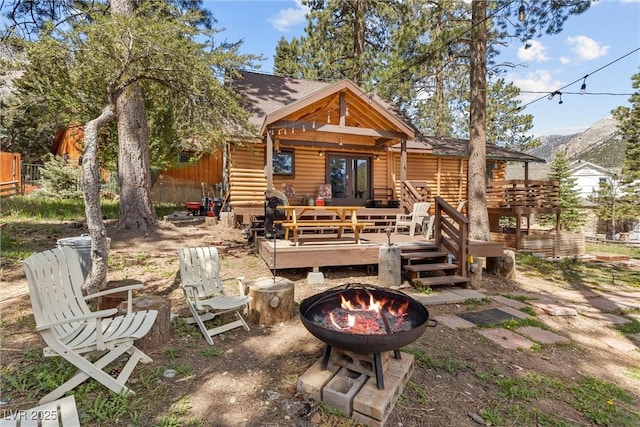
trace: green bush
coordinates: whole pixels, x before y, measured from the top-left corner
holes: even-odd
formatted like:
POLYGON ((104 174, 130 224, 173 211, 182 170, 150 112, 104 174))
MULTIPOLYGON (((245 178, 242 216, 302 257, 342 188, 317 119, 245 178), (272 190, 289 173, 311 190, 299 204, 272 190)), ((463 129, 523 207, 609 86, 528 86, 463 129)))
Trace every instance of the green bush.
POLYGON ((41 178, 42 188, 37 192, 41 195, 66 199, 74 199, 83 197, 81 182, 82 172, 81 168, 77 163, 73 164, 60 156, 48 155, 41 170, 41 178))

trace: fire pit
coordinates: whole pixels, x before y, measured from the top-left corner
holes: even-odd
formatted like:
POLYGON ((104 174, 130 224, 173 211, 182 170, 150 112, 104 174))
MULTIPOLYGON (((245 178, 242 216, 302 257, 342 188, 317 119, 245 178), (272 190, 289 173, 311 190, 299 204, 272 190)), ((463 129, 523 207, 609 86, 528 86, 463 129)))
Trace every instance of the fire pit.
POLYGON ((400 348, 410 344, 421 336, 427 326, 434 326, 435 322, 429 323, 429 311, 421 304, 404 293, 371 285, 353 283, 333 288, 303 300, 300 305, 301 321, 308 331, 326 344, 322 367, 326 370, 332 346, 361 354, 373 354, 378 388, 384 389, 380 352, 393 351, 396 359, 400 359, 400 348))

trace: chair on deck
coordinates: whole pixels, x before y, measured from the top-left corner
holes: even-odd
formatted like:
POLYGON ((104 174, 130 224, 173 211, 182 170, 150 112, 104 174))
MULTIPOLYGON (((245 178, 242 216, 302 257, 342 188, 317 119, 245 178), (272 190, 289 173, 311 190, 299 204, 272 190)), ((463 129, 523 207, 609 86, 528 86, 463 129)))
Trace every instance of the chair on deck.
POLYGON ((318 190, 318 197, 321 197, 324 201, 325 205, 329 206, 331 205, 332 197, 332 189, 331 184, 320 184, 318 190))
POLYGON ((429 202, 419 202, 413 204, 413 211, 409 214, 396 214, 396 218, 395 225, 394 234, 397 234, 399 227, 408 227, 410 237, 415 235, 416 224, 422 226, 422 222, 424 217, 428 216, 429 210, 431 203, 429 202))
POLYGON ((40 404, 48 403, 58 399, 90 377, 116 393, 131 392, 125 384, 138 362, 148 363, 153 360, 134 346, 134 341, 146 335, 152 327, 157 316, 157 311, 153 310, 131 312, 132 290, 142 288, 142 284, 131 285, 100 292, 84 297, 81 290, 84 280, 79 255, 72 247, 62 247, 34 254, 23 262, 37 329, 47 346, 42 350, 45 356, 61 356, 79 369, 73 377, 41 399, 40 404), (118 308, 92 312, 85 300, 120 291, 128 291, 128 309, 126 314, 117 316, 118 308), (129 354, 128 361, 115 379, 102 369, 121 357, 125 353, 129 354), (92 361, 91 356, 97 356, 98 360, 92 361))
MULTIPOLYGON (((239 311, 246 309, 251 297, 245 294, 242 278, 234 278, 238 281, 239 289, 239 295, 235 296, 227 295, 223 288, 223 281, 220 277, 220 261, 216 247, 199 247, 195 248, 185 248, 177 249, 180 261, 181 286, 184 292, 187 305, 192 315, 186 322, 191 323, 196 323, 209 344, 213 345, 213 336, 241 326, 246 330, 251 330, 239 311), (238 320, 208 329, 204 323, 228 312, 234 312, 238 320)), ((235 280, 233 278, 224 280, 235 280)))
POLYGON ((296 205, 300 204, 300 197, 296 195, 294 184, 290 182, 284 182, 281 186, 281 190, 283 194, 287 197, 289 206, 290 205, 296 205))

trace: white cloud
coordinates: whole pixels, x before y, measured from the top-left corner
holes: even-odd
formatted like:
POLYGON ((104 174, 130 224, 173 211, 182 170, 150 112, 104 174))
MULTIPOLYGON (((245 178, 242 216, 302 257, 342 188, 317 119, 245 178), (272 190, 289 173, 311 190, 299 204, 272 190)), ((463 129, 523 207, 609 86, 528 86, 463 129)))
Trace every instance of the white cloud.
POLYGON ((549 58, 546 54, 546 49, 544 45, 539 41, 535 40, 528 40, 523 47, 520 47, 517 52, 517 56, 521 61, 526 62, 543 62, 549 60, 549 58))
POLYGON ((577 55, 581 60, 593 60, 605 55, 606 55, 610 47, 605 45, 603 45, 588 37, 584 36, 576 36, 574 37, 567 37, 566 42, 571 47, 571 51, 577 55))
POLYGON ((559 59, 560 63, 564 65, 570 64, 572 62, 570 58, 565 56, 561 56, 559 59))
POLYGON ((279 10, 275 16, 269 18, 269 21, 275 29, 281 32, 288 32, 290 28, 305 21, 305 16, 309 11, 308 7, 302 5, 299 0, 295 0, 296 7, 288 8, 279 10))
POLYGON ((531 72, 524 76, 516 75, 508 75, 507 78, 523 91, 535 92, 537 93, 524 93, 520 95, 520 98, 523 103, 527 103, 541 97, 546 92, 550 93, 563 86, 562 82, 554 79, 549 71, 541 69, 531 72))

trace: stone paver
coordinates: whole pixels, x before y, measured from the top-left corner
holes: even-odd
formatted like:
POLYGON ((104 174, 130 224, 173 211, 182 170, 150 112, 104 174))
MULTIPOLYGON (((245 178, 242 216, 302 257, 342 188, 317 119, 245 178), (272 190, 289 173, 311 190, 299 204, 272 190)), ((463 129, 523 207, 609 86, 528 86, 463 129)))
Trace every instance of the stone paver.
POLYGON ((577 309, 573 308, 551 303, 546 303, 532 302, 531 304, 541 309, 546 313, 552 316, 575 316, 578 314, 577 309))
POLYGON ((501 328, 497 328, 495 329, 481 329, 477 331, 479 333, 502 347, 506 349, 515 350, 520 348, 527 349, 531 348, 534 344, 532 341, 520 335, 508 330, 501 328))
POLYGON ((636 350, 638 347, 634 344, 628 340, 613 338, 605 337, 601 339, 605 344, 614 349, 623 352, 628 352, 636 350))
POLYGON ((447 290, 445 291, 441 291, 437 293, 438 297, 439 297, 443 300, 445 304, 459 304, 464 302, 467 298, 457 293, 452 291, 447 290))
POLYGON ((459 295, 465 299, 482 299, 486 297, 487 297, 487 295, 483 293, 476 290, 470 289, 452 289, 451 292, 453 292, 459 295))
POLYGON ((553 294, 566 302, 572 302, 576 303, 581 302, 586 302, 590 298, 598 297, 598 294, 590 290, 568 290, 564 291, 560 291, 553 294))
POLYGON ((448 327, 452 329, 466 329, 476 327, 473 323, 466 320, 458 316, 449 314, 442 314, 444 315, 439 315, 432 317, 439 323, 441 323, 448 327))
POLYGON ((604 297, 602 298, 594 298, 589 300, 589 304, 603 311, 614 311, 621 308, 628 308, 625 306, 623 306, 608 298, 604 297))
POLYGON ((530 315, 519 310, 515 309, 511 307, 499 307, 498 309, 502 311, 520 319, 526 319, 531 317, 530 315))
POLYGON ((567 343, 571 342, 569 338, 562 336, 546 330, 542 329, 538 327, 532 327, 529 326, 525 327, 517 328, 517 332, 537 342, 545 344, 567 343))
POLYGON ((583 313, 583 315, 589 317, 600 320, 612 325, 619 325, 629 323, 632 321, 624 317, 619 316, 609 313, 583 313))
POLYGON ((436 294, 427 295, 414 292, 407 292, 410 296, 422 304, 426 306, 435 305, 441 305, 445 303, 443 299, 436 294))
POLYGON ((528 305, 517 300, 516 300, 498 295, 495 295, 490 297, 492 299, 497 302, 508 306, 519 310, 523 308, 528 306, 528 305))

